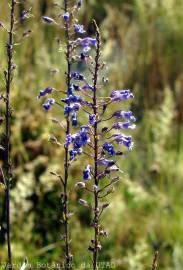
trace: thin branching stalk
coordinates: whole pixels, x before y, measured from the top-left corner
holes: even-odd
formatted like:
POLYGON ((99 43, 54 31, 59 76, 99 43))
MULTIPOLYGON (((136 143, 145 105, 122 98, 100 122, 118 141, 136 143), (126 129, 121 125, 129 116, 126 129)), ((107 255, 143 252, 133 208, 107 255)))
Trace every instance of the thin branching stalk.
POLYGON ((157 266, 158 256, 158 251, 156 251, 153 259, 152 268, 150 269, 154 270, 157 270, 157 266))
MULTIPOLYGON (((100 49, 101 45, 100 34, 98 27, 95 21, 93 21, 96 32, 96 37, 97 43, 95 61, 95 70, 93 80, 93 113, 97 120, 98 115, 97 106, 97 89, 98 75, 100 64, 99 65, 100 55, 100 49)), ((95 232, 94 241, 93 262, 93 269, 97 269, 98 252, 99 238, 99 207, 98 209, 99 203, 99 195, 97 189, 94 193, 94 217, 93 224, 95 232)), ((98 122, 96 121, 94 125, 93 131, 94 137, 94 181, 96 186, 98 186, 98 122)))
MULTIPOLYGON (((65 264, 65 269, 71 269, 72 256, 70 252, 70 246, 69 231, 68 216, 69 212, 68 207, 68 185, 69 165, 69 150, 67 145, 65 145, 65 152, 64 173, 64 190, 63 203, 64 221, 63 219, 64 225, 64 229, 65 249, 65 260, 66 266, 65 264)), ((67 85, 67 88, 69 88, 71 81, 71 52, 70 39, 69 26, 69 22, 65 21, 65 34, 67 46, 66 52, 67 68, 67 77, 66 81, 67 85)), ((70 134, 70 117, 68 116, 66 120, 66 136, 70 134)), ((68 0, 64 0, 64 5, 65 13, 69 12, 68 11, 68 0)))
POLYGON ((13 35, 14 37, 15 16, 15 12, 16 0, 12 0, 11 2, 10 13, 10 28, 8 34, 9 36, 7 44, 7 59, 8 63, 7 67, 7 71, 5 71, 6 93, 6 97, 5 104, 6 102, 5 121, 5 159, 4 161, 6 185, 6 223, 7 237, 8 259, 8 265, 9 269, 13 269, 12 262, 11 240, 10 237, 11 230, 10 223, 10 187, 12 175, 10 146, 11 132, 10 128, 11 112, 11 101, 10 97, 11 93, 11 85, 13 78, 13 57, 14 47, 13 49, 14 44, 13 35))

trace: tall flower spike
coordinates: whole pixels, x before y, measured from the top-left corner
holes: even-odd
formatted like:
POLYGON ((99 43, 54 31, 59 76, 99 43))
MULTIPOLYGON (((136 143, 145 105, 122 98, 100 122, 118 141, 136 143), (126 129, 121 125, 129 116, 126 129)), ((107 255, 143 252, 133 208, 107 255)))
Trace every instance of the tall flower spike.
MULTIPOLYGON (((103 65, 101 61, 101 42, 99 28, 94 20, 94 25, 96 33, 96 38, 91 38, 77 39, 77 43, 85 52, 90 50, 93 45, 95 49, 95 59, 93 65, 92 76, 92 86, 85 82, 84 86, 82 86, 81 93, 86 93, 86 90, 91 92, 87 92, 88 100, 81 103, 81 106, 87 106, 87 113, 89 120, 87 125, 80 128, 84 130, 88 141, 88 135, 90 135, 90 148, 87 153, 90 158, 92 165, 86 165, 83 171, 83 179, 85 182, 86 191, 88 191, 87 186, 89 182, 93 189, 89 191, 93 193, 93 202, 91 207, 93 216, 92 220, 92 224, 94 235, 88 250, 92 252, 93 270, 98 269, 98 259, 99 253, 102 247, 101 244, 101 237, 104 236, 102 227, 100 223, 101 221, 103 211, 109 206, 108 202, 103 203, 102 200, 108 196, 113 192, 114 188, 113 186, 118 182, 119 178, 118 176, 114 177, 112 174, 122 172, 117 164, 117 159, 124 154, 119 147, 123 147, 125 149, 132 150, 133 146, 133 141, 131 136, 120 133, 114 133, 115 130, 133 129, 135 128, 134 121, 136 120, 131 111, 116 111, 109 117, 104 120, 104 116, 107 112, 108 106, 114 103, 128 100, 134 97, 130 90, 113 90, 109 98, 102 98, 100 92, 100 98, 98 93, 99 87, 99 77, 103 65), (113 121, 114 118, 127 120, 127 122, 113 122, 111 128, 109 128, 109 123, 107 123, 107 127, 102 127, 102 123, 106 121, 113 121), (111 159, 112 156, 114 160, 111 159)), ((86 207, 86 203, 81 205, 86 207)))
MULTIPOLYGON (((63 224, 65 248, 65 270, 72 269, 71 263, 72 261, 70 232, 68 220, 69 216, 68 199, 69 201, 68 186, 70 167, 81 154, 86 155, 89 159, 82 170, 82 181, 75 185, 81 187, 87 192, 92 193, 93 203, 91 204, 84 199, 79 199, 79 203, 92 211, 92 219, 93 237, 88 250, 92 252, 93 270, 97 269, 99 253, 101 249, 101 238, 106 235, 101 225, 101 220, 104 209, 108 209, 109 203, 102 201, 114 191, 114 186, 118 181, 120 177, 112 175, 122 173, 118 165, 117 159, 123 155, 123 149, 132 150, 134 144, 131 136, 119 132, 123 130, 135 129, 135 118, 132 112, 128 111, 115 111, 106 118, 105 115, 108 111, 108 106, 117 105, 113 103, 123 102, 134 97, 130 90, 113 90, 109 97, 102 97, 98 94, 99 86, 99 80, 105 82, 102 71, 99 79, 100 73, 105 65, 102 61, 101 39, 99 29, 95 21, 93 21, 96 34, 95 37, 88 37, 73 39, 76 33, 82 35, 85 31, 83 25, 76 23, 75 11, 81 8, 82 0, 76 0, 73 8, 70 1, 64 0, 65 7, 63 17, 66 41, 66 59, 67 63, 66 80, 66 91, 60 91, 64 95, 57 100, 50 98, 44 102, 43 107, 47 112, 55 103, 61 110, 64 106, 63 112, 65 117, 65 124, 63 127, 65 131, 64 150, 64 174, 62 178, 63 190, 62 205, 63 203, 63 224), (88 122, 79 128, 78 119, 79 112, 86 113, 88 122), (89 67, 90 73, 79 70, 72 70, 72 64, 77 61, 76 67, 84 66, 89 67), (88 53, 93 49, 95 50, 94 57, 88 53), (124 119, 124 122, 115 122, 114 119, 124 119), (102 124, 106 121, 111 121, 104 126, 102 124), (114 133, 117 129, 118 133, 114 133)), ((56 93, 51 88, 47 87, 39 93, 38 98, 45 98, 45 96, 56 93)), ((52 21, 47 19, 52 25, 52 21)))
POLYGON ((5 197, 6 203, 6 230, 7 238, 6 236, 7 241, 8 259, 8 260, 7 264, 9 269, 13 270, 12 259, 11 239, 10 237, 11 233, 10 218, 10 189, 12 174, 11 155, 10 151, 11 133, 10 134, 11 124, 10 120, 11 118, 11 90, 12 90, 11 86, 13 78, 14 65, 13 61, 14 53, 14 39, 15 17, 15 12, 16 2, 15 0, 11 0, 10 9, 10 25, 8 33, 7 52, 7 69, 4 73, 5 75, 6 97, 5 102, 6 109, 5 110, 5 146, 4 169, 3 167, 5 177, 6 191, 5 195, 7 196, 5 197))
MULTIPOLYGON (((68 202, 69 198, 68 193, 68 184, 71 164, 83 153, 83 147, 87 145, 90 141, 89 134, 89 126, 82 126, 76 133, 72 134, 73 129, 78 129, 78 111, 82 109, 83 106, 87 106, 91 105, 80 95, 77 95, 76 91, 82 91, 82 87, 87 84, 85 76, 80 71, 72 69, 72 65, 78 58, 77 46, 80 46, 80 40, 82 45, 83 50, 88 46, 94 46, 96 41, 91 38, 73 40, 74 33, 81 34, 85 33, 84 26, 74 22, 78 22, 73 11, 80 9, 82 4, 81 0, 76 1, 73 7, 70 0, 64 0, 64 13, 58 17, 62 16, 63 18, 62 23, 64 23, 65 37, 65 41, 67 69, 65 73, 66 75, 66 91, 56 91, 51 87, 47 87, 39 92, 38 99, 45 99, 48 95, 51 96, 57 93, 54 98, 51 97, 44 101, 42 107, 47 113, 53 106, 58 106, 61 111, 63 107, 63 113, 65 117, 65 125, 59 125, 64 128, 65 134, 65 139, 62 145, 64 145, 64 159, 63 170, 64 172, 62 177, 63 193, 62 203, 63 215, 63 233, 65 256, 65 269, 67 270, 72 268, 71 244, 69 222, 68 223, 69 215, 69 211, 68 202), (61 97, 57 97, 60 93, 64 93, 61 97)), ((52 26, 59 24, 53 19, 47 16, 42 16, 42 21, 52 26)), ((79 61, 86 61, 90 56, 82 51, 83 56, 79 57, 79 61)), ((84 177, 90 179, 90 172, 87 177, 85 172, 84 177)), ((85 168, 89 172, 89 167, 85 168)), ((90 88, 89 84, 87 88, 90 88)))

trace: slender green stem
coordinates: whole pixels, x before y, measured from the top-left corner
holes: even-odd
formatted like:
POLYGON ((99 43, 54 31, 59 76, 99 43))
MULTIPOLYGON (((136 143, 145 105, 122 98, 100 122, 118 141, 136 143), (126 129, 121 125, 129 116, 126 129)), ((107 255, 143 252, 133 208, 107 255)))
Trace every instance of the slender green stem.
MULTIPOLYGON (((65 152, 64 171, 64 196, 63 201, 64 221, 64 229, 65 249, 65 269, 67 270, 72 268, 71 264, 72 262, 72 256, 70 250, 69 226, 68 221, 68 211, 69 213, 68 206, 68 185, 69 165, 69 151, 68 146, 65 146, 65 152)), ((70 43, 69 22, 65 22, 65 34, 67 45, 66 57, 67 61, 67 85, 68 89, 70 85, 71 76, 70 78, 71 70, 71 49, 70 43)), ((66 137, 70 132, 70 119, 68 115, 66 122, 66 137)), ((65 13, 68 12, 68 0, 64 0, 64 9, 65 13)))
POLYGON ((6 91, 6 102, 5 123, 5 168, 6 190, 6 223, 7 237, 8 259, 8 267, 9 269, 13 269, 12 262, 12 257, 11 242, 10 235, 11 231, 10 220, 10 185, 12 173, 10 151, 10 144, 11 132, 10 128, 11 112, 11 102, 10 98, 11 90, 11 85, 13 77, 13 47, 14 43, 13 39, 15 22, 15 10, 16 2, 17 1, 13 0, 11 1, 10 20, 10 28, 8 34, 9 35, 7 45, 7 57, 8 65, 6 73, 5 71, 6 91))
MULTIPOLYGON (((95 21, 94 20, 94 25, 96 32, 97 44, 95 60, 95 70, 93 80, 93 112, 97 120, 98 115, 97 106, 97 89, 98 75, 100 64, 99 65, 100 53, 100 45, 101 47, 100 35, 99 30, 95 21)), ((94 217, 93 224, 95 232, 94 239, 93 262, 93 269, 97 269, 98 254, 99 238, 99 202, 98 191, 94 191, 94 217)), ((94 177, 95 185, 98 186, 98 122, 96 121, 94 125, 94 131, 93 129, 94 139, 94 177)))

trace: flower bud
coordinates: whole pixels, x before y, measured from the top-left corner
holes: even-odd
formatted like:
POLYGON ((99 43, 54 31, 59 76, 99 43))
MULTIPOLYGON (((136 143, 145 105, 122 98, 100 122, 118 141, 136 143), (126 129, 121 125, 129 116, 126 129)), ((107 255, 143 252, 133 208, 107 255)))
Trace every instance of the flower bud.
POLYGON ((86 200, 80 199, 79 198, 79 203, 83 206, 88 208, 89 206, 86 200))
POLYGON ((86 186, 87 185, 83 182, 78 182, 75 184, 75 188, 84 189, 86 186))

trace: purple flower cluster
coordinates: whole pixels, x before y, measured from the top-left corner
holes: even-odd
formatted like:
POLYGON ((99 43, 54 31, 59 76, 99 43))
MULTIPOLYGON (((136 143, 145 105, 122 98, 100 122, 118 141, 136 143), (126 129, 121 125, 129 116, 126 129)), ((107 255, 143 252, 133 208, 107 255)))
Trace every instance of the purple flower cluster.
MULTIPOLYGON (((88 73, 84 74, 79 67, 89 67, 90 74, 94 74, 99 72, 92 72, 93 67, 97 58, 90 54, 91 49, 98 50, 100 43, 100 38, 95 34, 96 38, 86 36, 82 36, 86 32, 83 25, 78 23, 76 16, 76 12, 81 8, 83 0, 75 0, 75 4, 68 1, 64 1, 64 13, 58 14, 57 18, 61 18, 64 25, 66 43, 64 47, 66 54, 67 70, 65 71, 67 90, 55 91, 55 98, 48 98, 42 105, 45 111, 49 111, 55 103, 61 111, 63 107, 63 112, 65 119, 64 123, 57 121, 65 132, 64 147, 64 174, 61 178, 64 189, 63 204, 67 205, 68 201, 68 192, 69 170, 71 164, 82 154, 91 158, 92 166, 88 164, 84 167, 83 174, 83 182, 79 182, 76 186, 88 190, 95 193, 99 192, 99 187, 96 178, 90 190, 87 186, 87 181, 97 177, 101 179, 106 175, 119 170, 115 162, 106 156, 116 156, 120 154, 115 150, 112 143, 122 144, 126 146, 130 149, 132 145, 132 139, 130 142, 130 137, 124 136, 121 137, 112 135, 112 142, 100 141, 101 135, 98 125, 100 122, 100 113, 96 113, 97 110, 101 111, 99 106, 103 103, 93 99, 98 86, 97 78, 89 78, 88 73), (88 115, 87 125, 80 126, 80 122, 77 117, 82 112, 88 115), (99 172, 101 171, 95 168, 105 166, 104 172, 99 172), (94 141, 98 141, 98 145, 96 148, 94 141), (78 37, 74 40, 73 39, 77 33, 78 37), (57 97, 60 93, 64 94, 60 97, 57 97), (77 131, 73 134, 74 128, 77 131), (95 161, 92 159, 95 155, 95 161), (75 68, 73 70, 73 63, 75 68)), ((132 98, 132 94, 126 90, 120 91, 113 91, 109 100, 112 101, 118 101, 132 98)), ((68 217, 64 220, 64 233, 68 240, 68 243, 65 242, 66 248, 65 258, 67 264, 70 264, 72 255, 68 249, 70 241, 67 227, 68 223, 68 217)), ((117 113, 111 118, 125 119, 130 123, 134 120, 133 115, 125 112, 117 113)), ((38 98, 46 98, 47 95, 54 94, 54 88, 47 87, 39 92, 38 98)), ((53 26, 59 26, 58 22, 47 16, 42 16, 43 22, 53 26)), ((113 124, 112 130, 127 129, 127 123, 120 122, 113 124)), ((63 216, 69 217, 69 209, 63 207, 63 216)), ((86 200, 80 199, 80 204, 86 207, 90 207, 86 200)), ((96 69, 101 69, 99 61, 96 69)), ((129 124, 128 129, 133 127, 129 124)), ((99 208, 95 210, 96 214, 99 208)))
POLYGON ((75 45, 81 46, 82 49, 84 53, 86 53, 91 50, 91 47, 96 47, 97 45, 97 40, 95 38, 85 37, 86 38, 81 39, 83 38, 79 38, 75 41, 72 43, 75 45))
POLYGON ((88 134, 88 130, 89 130, 88 126, 81 126, 80 131, 77 133, 70 135, 72 134, 67 135, 66 139, 65 146, 68 147, 71 145, 72 145, 72 149, 69 152, 70 156, 70 160, 73 160, 76 156, 81 154, 82 152, 82 148, 90 142, 90 138, 88 134))
MULTIPOLYGON (((79 86, 74 84, 70 84, 70 85, 67 91, 67 97, 63 99, 61 99, 61 103, 62 102, 66 104, 67 104, 64 108, 64 115, 67 117, 69 117, 71 113, 71 122, 73 127, 77 127, 78 125, 78 119, 77 112, 81 107, 82 101, 83 103, 83 98, 79 95, 75 95, 74 90, 79 90, 80 88, 79 86)), ((82 75, 78 73, 74 75, 77 76, 82 76, 82 75)), ((75 71, 74 73, 76 73, 75 71)))
MULTIPOLYGON (((116 122, 112 124, 112 128, 110 130, 113 134, 102 144, 102 149, 100 153, 100 157, 98 160, 98 166, 106 166, 107 169, 99 174, 101 178, 108 174, 119 170, 118 166, 116 165, 114 160, 107 159, 106 157, 115 157, 120 156, 124 153, 115 149, 118 145, 126 147, 128 150, 132 150, 134 144, 131 136, 121 133, 113 133, 114 129, 115 130, 122 130, 135 129, 136 125, 134 123, 136 119, 131 111, 124 111, 120 110, 113 113, 109 119, 114 119, 112 118, 128 120, 125 122, 116 122)), ((110 100, 115 102, 118 101, 124 101, 130 99, 134 97, 130 90, 114 90, 110 96, 110 100)), ((97 123, 97 115, 93 113, 89 113, 89 124, 91 129, 94 128, 94 125, 100 123, 100 117, 97 123)), ((89 180, 92 178, 91 169, 91 165, 87 165, 83 171, 83 176, 84 180, 89 180)), ((92 85, 89 89, 93 91, 92 85)), ((107 133, 108 132, 109 128, 106 128, 107 133)), ((93 134, 90 140, 92 141, 93 134)), ((85 87, 88 89, 88 86, 83 86, 85 87)), ((99 132, 100 135, 100 131, 99 132)))

